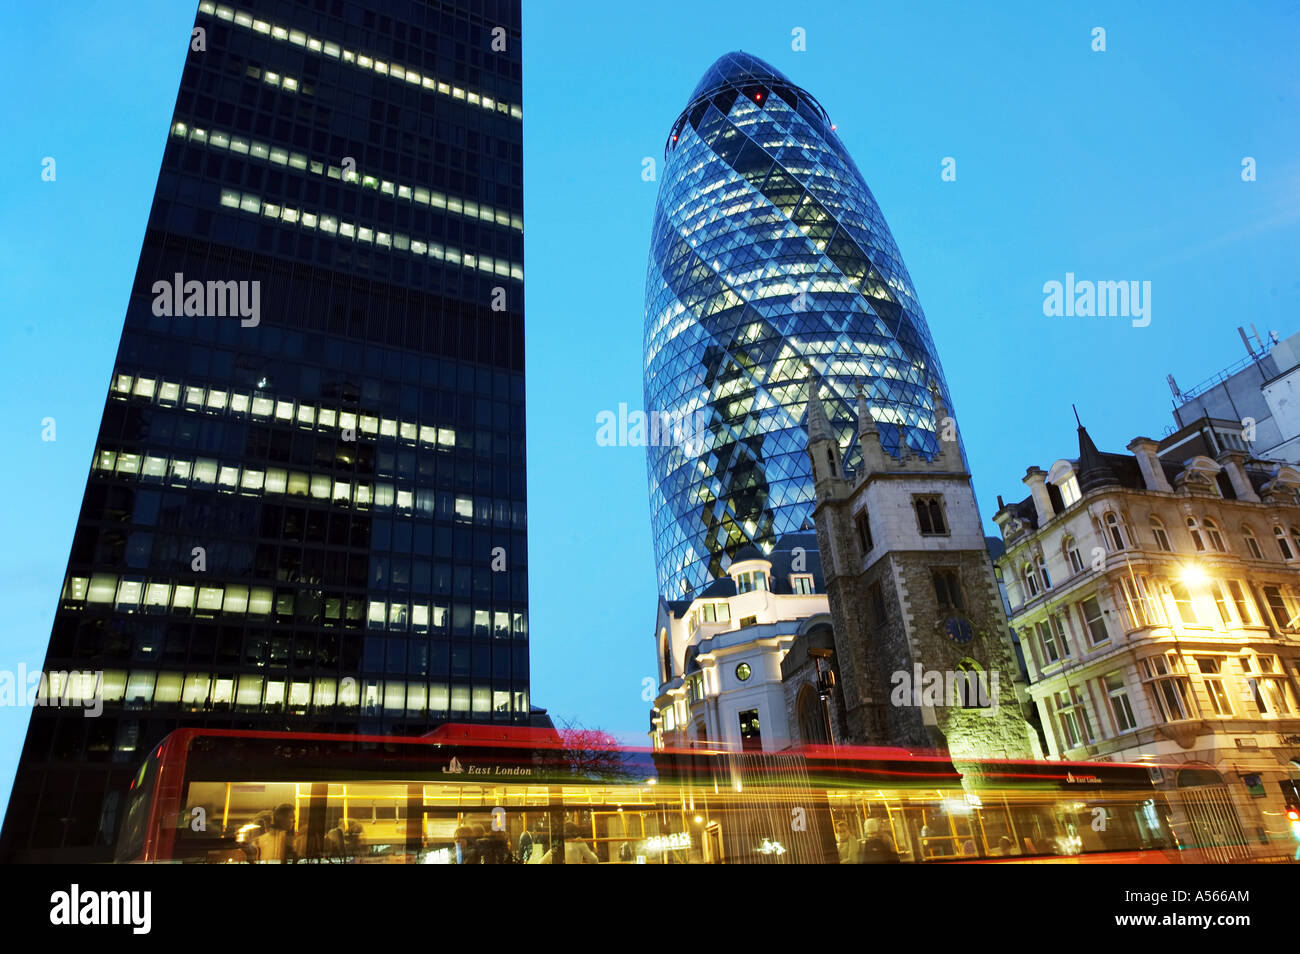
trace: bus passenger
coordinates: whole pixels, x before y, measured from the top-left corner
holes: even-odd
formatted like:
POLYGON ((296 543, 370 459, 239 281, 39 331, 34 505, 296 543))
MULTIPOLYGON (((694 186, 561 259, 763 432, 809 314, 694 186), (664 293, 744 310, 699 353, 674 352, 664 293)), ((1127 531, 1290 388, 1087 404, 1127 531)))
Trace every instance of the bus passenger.
POLYGON ((259 813, 246 825, 241 828, 236 836, 249 862, 254 864, 258 859, 258 851, 257 840, 272 827, 272 812, 264 811, 259 813))
POLYGON ((453 836, 455 844, 454 859, 456 864, 481 864, 481 859, 476 844, 478 839, 473 827, 466 825, 457 827, 453 836))
MULTIPOLYGON (((564 825, 564 864, 598 864, 599 860, 597 856, 584 841, 579 839, 579 831, 575 823, 569 822, 564 825)), ((552 862, 552 850, 547 851, 541 859, 540 864, 547 864, 552 862)))
POLYGON ((257 860, 263 862, 293 863, 296 859, 293 840, 294 824, 294 808, 292 804, 283 803, 274 810, 271 826, 256 838, 257 860))
POLYGON ((851 838, 848 822, 844 820, 835 822, 835 833, 840 864, 854 864, 859 848, 858 844, 851 838))
POLYGON ((899 863, 899 856, 893 846, 890 834, 886 832, 882 833, 880 819, 870 818, 865 823, 865 836, 860 845, 858 856, 858 864, 899 863))
POLYGON ((345 830, 341 818, 338 825, 327 832, 324 838, 324 857, 333 860, 350 860, 357 855, 363 833, 363 829, 360 823, 354 819, 348 821, 345 830))
POLYGON ((534 846, 534 838, 526 823, 518 841, 518 854, 520 863, 528 863, 534 846))

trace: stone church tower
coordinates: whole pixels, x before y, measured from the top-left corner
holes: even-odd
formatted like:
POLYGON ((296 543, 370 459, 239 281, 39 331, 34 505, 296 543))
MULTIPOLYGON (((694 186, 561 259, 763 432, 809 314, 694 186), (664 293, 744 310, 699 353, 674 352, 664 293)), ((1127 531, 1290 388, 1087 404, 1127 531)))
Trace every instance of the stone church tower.
POLYGON ((857 405, 861 466, 857 474, 848 476, 818 393, 822 382, 812 378, 807 419, 809 449, 816 491, 815 524, 833 623, 836 667, 839 675, 837 741, 849 744, 948 749, 959 768, 966 758, 1041 758, 1037 736, 1019 711, 1015 684, 1019 671, 971 483, 959 450, 956 428, 936 388, 932 388, 935 428, 941 451, 928 462, 904 448, 900 460, 886 453, 861 388, 857 405))

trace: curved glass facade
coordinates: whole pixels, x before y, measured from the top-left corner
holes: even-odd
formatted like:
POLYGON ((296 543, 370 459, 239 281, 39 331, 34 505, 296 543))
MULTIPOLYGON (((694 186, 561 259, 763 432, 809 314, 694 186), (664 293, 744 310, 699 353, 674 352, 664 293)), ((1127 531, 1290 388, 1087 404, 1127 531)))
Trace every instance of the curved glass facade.
POLYGON ((685 440, 652 440, 648 452, 649 484, 660 593, 677 600, 724 573, 732 554, 749 542, 767 550, 779 536, 811 525, 814 496, 804 430, 809 364, 820 378, 821 396, 850 470, 856 466, 856 392, 861 382, 887 451, 897 454, 902 444, 927 457, 937 450, 929 382, 933 378, 952 406, 921 307, 883 215, 820 104, 769 65, 745 53, 730 53, 710 67, 670 132, 653 224, 646 290, 644 396, 646 410, 692 422, 685 440))

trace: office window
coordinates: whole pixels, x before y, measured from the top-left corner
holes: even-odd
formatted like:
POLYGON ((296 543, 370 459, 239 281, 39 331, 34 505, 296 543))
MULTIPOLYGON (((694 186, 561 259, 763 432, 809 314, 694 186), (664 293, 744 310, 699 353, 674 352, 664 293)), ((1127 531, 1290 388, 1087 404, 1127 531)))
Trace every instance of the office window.
POLYGON ((1045 621, 1034 623, 1039 645, 1040 652, 1045 666, 1052 665, 1060 661, 1063 652, 1057 642, 1056 635, 1051 626, 1045 621))
POLYGON ((1090 643, 1095 646, 1109 638, 1108 633, 1098 599, 1094 596, 1083 600, 1078 604, 1080 615, 1089 634, 1090 643))
POLYGON ((921 533, 927 535, 946 535, 948 532, 945 521, 941 496, 920 496, 914 498, 914 504, 921 533))
POLYGON ((1257 539, 1250 527, 1247 525, 1242 527, 1242 532, 1249 552, 1252 558, 1262 560, 1263 556, 1261 548, 1257 539))
POLYGON ((1086 710, 1077 690, 1073 687, 1068 690, 1056 692, 1054 696, 1064 749, 1074 749, 1093 739, 1092 733, 1086 710))
POLYGON ((1185 720, 1190 717, 1189 691, 1187 676, 1183 673, 1181 663, 1176 656, 1158 655, 1142 660, 1143 681, 1148 687, 1164 722, 1185 720))
POLYGON ((1216 580, 1212 585, 1212 592, 1218 612, 1225 626, 1231 625, 1233 621, 1228 608, 1228 598, 1224 583, 1216 580))
POLYGON ((1263 692, 1269 703, 1269 715, 1288 716, 1295 714, 1295 707, 1290 682, 1279 666, 1278 658, 1273 655, 1258 655, 1259 679, 1263 692))
POLYGON ((1158 549, 1168 552, 1172 552, 1172 548, 1165 528, 1162 521, 1153 515, 1149 520, 1149 525, 1154 540, 1158 549))
POLYGON ((1150 615, 1150 608, 1140 583, 1136 578, 1125 577, 1121 579, 1118 591, 1134 629, 1156 624, 1157 620, 1150 615))
POLYGON ((1067 626, 1063 617, 1059 614, 1055 613, 1049 616, 1049 621, 1058 644, 1061 650, 1063 656, 1068 657, 1071 655, 1071 649, 1067 633, 1067 626))
POLYGON ((1216 657, 1197 656, 1196 662, 1214 713, 1219 716, 1232 716, 1232 709, 1223 682, 1221 671, 1221 661, 1216 657))
POLYGON ((1244 625, 1255 625, 1259 624, 1259 619, 1253 608, 1253 602, 1247 594, 1245 586, 1240 581, 1228 580, 1227 586, 1239 618, 1244 625))
POLYGON ((1118 671, 1105 675, 1104 680, 1106 691, 1117 732, 1121 733, 1133 730, 1136 726, 1136 721, 1126 689, 1122 671, 1118 671))
POLYGON ((1169 584, 1170 591, 1183 623, 1195 625, 1199 622, 1195 612, 1195 609, 1188 586, 1179 580, 1171 580, 1169 584))
POLYGON ((1269 608, 1278 629, 1283 630, 1290 629, 1293 621, 1293 615, 1289 610, 1279 587, 1275 585, 1267 585, 1262 587, 1265 602, 1269 608))

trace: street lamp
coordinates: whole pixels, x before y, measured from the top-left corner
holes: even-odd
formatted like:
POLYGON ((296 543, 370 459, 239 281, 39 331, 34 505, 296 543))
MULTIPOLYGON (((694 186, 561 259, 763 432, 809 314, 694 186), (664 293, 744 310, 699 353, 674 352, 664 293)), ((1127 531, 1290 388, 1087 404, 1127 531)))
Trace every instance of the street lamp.
POLYGON ((830 660, 833 656, 833 651, 825 648, 809 648, 809 655, 814 658, 817 675, 817 689, 822 705, 826 734, 829 743, 833 748, 835 744, 829 705, 830 697, 836 683, 834 671, 829 668, 828 662, 826 671, 822 669, 822 660, 830 660))

